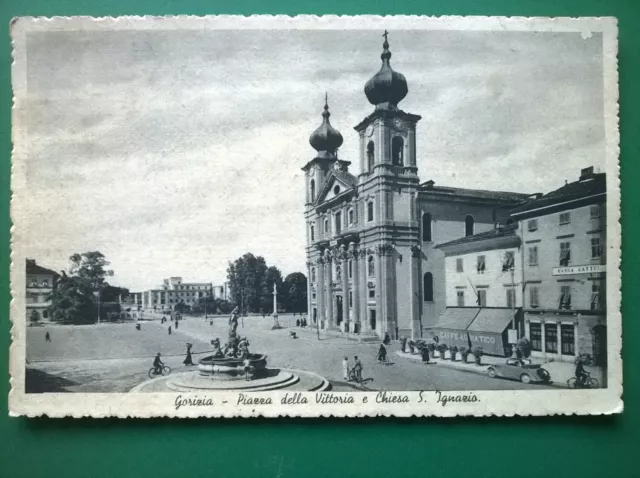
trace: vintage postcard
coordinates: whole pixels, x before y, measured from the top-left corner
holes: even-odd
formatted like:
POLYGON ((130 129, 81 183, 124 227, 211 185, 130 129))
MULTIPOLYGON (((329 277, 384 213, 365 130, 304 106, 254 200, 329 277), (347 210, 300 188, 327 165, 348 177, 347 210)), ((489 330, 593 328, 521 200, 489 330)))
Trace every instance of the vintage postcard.
POLYGON ((11 380, 10 415, 93 417, 306 417, 609 414, 622 412, 621 312, 617 25, 614 18, 392 17, 180 16, 103 18, 19 18, 12 21, 13 83, 11 380))

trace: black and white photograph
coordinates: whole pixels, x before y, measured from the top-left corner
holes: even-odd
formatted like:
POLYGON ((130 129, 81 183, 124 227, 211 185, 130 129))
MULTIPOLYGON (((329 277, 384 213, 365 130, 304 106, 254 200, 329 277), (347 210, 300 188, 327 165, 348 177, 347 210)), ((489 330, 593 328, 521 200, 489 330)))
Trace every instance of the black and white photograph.
POLYGON ((473 17, 215 17, 21 18, 13 22, 12 284, 11 414, 34 416, 364 416, 601 414, 622 412, 616 21, 610 18, 544 19, 473 17))

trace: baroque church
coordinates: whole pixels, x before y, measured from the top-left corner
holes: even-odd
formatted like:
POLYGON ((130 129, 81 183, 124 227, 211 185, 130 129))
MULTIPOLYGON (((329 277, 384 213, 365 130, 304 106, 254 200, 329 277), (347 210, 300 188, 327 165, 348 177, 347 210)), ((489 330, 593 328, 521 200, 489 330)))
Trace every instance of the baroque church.
POLYGON ((509 211, 529 198, 527 194, 457 188, 436 185, 433 181, 421 182, 417 165, 416 137, 421 116, 400 110, 398 104, 408 95, 408 85, 404 76, 391 68, 388 38, 385 31, 380 70, 364 85, 365 96, 375 109, 354 127, 360 142, 357 175, 349 171, 351 162, 337 155, 344 138, 330 123, 329 107, 325 99, 322 123, 311 135, 309 141, 317 153, 303 168, 306 188, 305 215, 307 236, 308 308, 311 323, 323 330, 383 338, 387 333, 393 340, 403 335, 419 339, 445 309, 445 274, 444 253, 435 246, 452 240, 490 230, 509 219, 509 211))

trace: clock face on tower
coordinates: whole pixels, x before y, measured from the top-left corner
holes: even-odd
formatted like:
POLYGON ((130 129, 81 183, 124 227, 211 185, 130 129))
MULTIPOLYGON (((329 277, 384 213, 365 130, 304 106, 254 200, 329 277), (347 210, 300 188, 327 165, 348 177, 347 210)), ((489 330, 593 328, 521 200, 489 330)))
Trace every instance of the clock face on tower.
POLYGON ((367 137, 371 137, 373 134, 374 130, 373 125, 369 125, 366 129, 365 133, 367 137))

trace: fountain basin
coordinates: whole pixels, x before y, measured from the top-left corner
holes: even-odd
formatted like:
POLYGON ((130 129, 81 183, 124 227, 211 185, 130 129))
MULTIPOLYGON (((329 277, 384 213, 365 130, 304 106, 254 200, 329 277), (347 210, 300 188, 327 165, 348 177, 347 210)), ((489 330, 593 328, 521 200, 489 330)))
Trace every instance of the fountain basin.
MULTIPOLYGON (((240 377, 244 378, 245 372, 245 360, 240 358, 233 358, 225 357, 217 358, 213 356, 209 356, 199 360, 198 370, 200 375, 205 376, 214 377, 217 375, 224 375, 226 379, 233 377, 240 377)), ((260 376, 266 368, 267 362, 267 355, 263 354, 249 354, 249 364, 252 376, 260 376)))

